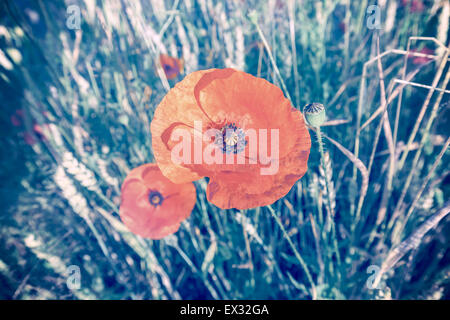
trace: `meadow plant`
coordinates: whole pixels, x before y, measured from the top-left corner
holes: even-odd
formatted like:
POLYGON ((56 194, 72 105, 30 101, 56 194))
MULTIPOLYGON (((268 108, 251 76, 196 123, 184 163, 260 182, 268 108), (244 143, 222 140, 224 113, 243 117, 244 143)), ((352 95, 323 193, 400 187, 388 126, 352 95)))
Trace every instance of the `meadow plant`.
MULTIPOLYGON (((312 1, 112 0, 4 1, 0 4, 0 95, 2 103, 2 178, 1 201, 3 205, 0 238, 0 298, 13 299, 444 299, 450 298, 449 166, 449 28, 450 2, 384 0, 373 6, 369 1, 328 0, 312 1), (208 201, 207 191, 214 177, 195 178, 196 201, 189 216, 184 210, 167 237, 156 231, 157 241, 130 232, 143 228, 123 221, 121 198, 125 178, 138 166, 155 162, 152 123, 156 109, 168 92, 193 72, 214 68, 240 70, 276 85, 299 115, 302 110, 312 142, 306 172, 298 175, 288 193, 266 205, 224 210, 208 201)), ((152 192, 151 204, 161 205, 162 196, 152 192)), ((280 147, 285 137, 279 136, 280 147)))

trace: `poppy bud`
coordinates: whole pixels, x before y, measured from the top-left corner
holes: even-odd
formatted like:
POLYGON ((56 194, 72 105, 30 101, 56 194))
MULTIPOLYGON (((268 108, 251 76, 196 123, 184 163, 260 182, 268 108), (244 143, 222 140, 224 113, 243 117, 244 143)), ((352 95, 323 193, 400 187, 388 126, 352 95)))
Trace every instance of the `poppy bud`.
POLYGON ((315 127, 319 127, 325 122, 326 118, 326 114, 325 109, 323 105, 319 103, 313 103, 306 105, 303 110, 303 113, 307 121, 311 126, 315 127))

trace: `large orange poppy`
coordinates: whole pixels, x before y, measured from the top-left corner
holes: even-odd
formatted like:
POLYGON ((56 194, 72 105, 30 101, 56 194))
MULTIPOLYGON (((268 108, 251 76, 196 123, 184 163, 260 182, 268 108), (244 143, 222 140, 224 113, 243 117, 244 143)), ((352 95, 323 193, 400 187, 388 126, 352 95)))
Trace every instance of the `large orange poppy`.
MULTIPOLYGON (((183 183, 208 177, 207 197, 210 202, 223 209, 235 208, 246 209, 271 204, 288 193, 294 183, 304 175, 307 169, 307 162, 311 145, 310 137, 301 112, 293 108, 278 87, 265 80, 234 69, 212 69, 192 72, 167 93, 155 111, 151 126, 153 151, 158 165, 165 176, 175 183, 183 183), (279 155, 255 159, 250 149, 254 145, 247 134, 251 129, 255 132, 267 132, 266 139, 268 151, 267 156, 271 151, 272 131, 278 131, 279 143, 275 145, 279 155), (212 162, 196 161, 199 152, 195 145, 199 135, 205 140, 205 134, 211 128, 220 133, 201 145, 201 153, 205 154, 211 151, 211 145, 216 147, 212 154, 224 158, 228 157, 233 161, 212 162), (180 140, 177 128, 191 133, 190 146, 190 161, 174 161, 172 152, 180 140), (277 163, 277 171, 272 174, 262 174, 261 169, 267 168, 277 163), (201 127, 197 126, 201 120, 201 127)), ((257 148, 261 148, 260 139, 257 148)))
POLYGON ((132 170, 125 179, 121 189, 121 203, 119 212, 123 222, 132 232, 145 238, 160 239, 170 234, 174 233, 179 229, 180 223, 189 216, 196 202, 196 192, 195 187, 192 183, 174 184, 162 174, 157 165, 152 163, 142 165, 132 170))

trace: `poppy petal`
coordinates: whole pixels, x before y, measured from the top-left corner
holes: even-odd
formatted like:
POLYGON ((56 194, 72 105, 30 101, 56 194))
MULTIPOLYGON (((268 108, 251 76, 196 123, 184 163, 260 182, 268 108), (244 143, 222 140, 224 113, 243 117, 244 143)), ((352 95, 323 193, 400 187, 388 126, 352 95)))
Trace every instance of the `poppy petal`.
POLYGON ((204 74, 210 72, 209 69, 204 71, 198 71, 190 74, 182 81, 169 91, 156 109, 151 123, 152 145, 154 155, 159 167, 165 176, 176 183, 183 183, 200 179, 200 176, 186 167, 179 165, 172 161, 171 148, 169 144, 172 139, 174 133, 177 128, 194 128, 194 121, 199 120, 206 124, 209 120, 206 114, 204 114, 198 106, 193 94, 194 88, 196 84, 204 74))

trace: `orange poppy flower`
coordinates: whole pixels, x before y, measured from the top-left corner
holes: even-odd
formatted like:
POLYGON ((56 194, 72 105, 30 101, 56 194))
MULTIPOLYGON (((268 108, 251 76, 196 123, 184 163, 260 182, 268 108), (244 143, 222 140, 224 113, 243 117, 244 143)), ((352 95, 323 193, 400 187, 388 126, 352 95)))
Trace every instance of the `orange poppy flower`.
POLYGON ((160 59, 160 63, 168 79, 173 79, 177 77, 183 70, 183 60, 172 57, 169 56, 165 54, 161 54, 159 58, 160 59))
POLYGON ((311 143, 310 137, 301 112, 293 108, 278 87, 265 80, 240 71, 229 69, 211 69, 191 73, 169 91, 156 109, 151 125, 153 152, 159 167, 165 176, 176 183, 183 183, 208 177, 207 197, 210 202, 223 209, 235 208, 246 209, 271 204, 287 194, 295 182, 305 174, 311 143), (183 147, 178 158, 173 156, 180 150, 180 143, 183 147), (183 132, 183 140, 179 137, 183 132))
POLYGON ((130 231, 145 238, 160 239, 170 234, 174 233, 179 229, 180 223, 189 216, 196 202, 196 192, 195 187, 192 183, 176 184, 164 177, 156 164, 149 163, 140 166, 132 170, 125 179, 121 189, 121 203, 119 213, 124 224, 128 227, 130 231))

